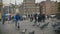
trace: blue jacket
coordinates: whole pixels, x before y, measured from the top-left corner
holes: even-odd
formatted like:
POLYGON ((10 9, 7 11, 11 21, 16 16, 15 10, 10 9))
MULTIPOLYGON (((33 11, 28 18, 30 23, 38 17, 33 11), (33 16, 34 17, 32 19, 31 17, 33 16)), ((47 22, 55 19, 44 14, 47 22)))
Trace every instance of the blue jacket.
POLYGON ((21 16, 19 15, 15 15, 15 19, 18 21, 19 20, 21 20, 21 16))

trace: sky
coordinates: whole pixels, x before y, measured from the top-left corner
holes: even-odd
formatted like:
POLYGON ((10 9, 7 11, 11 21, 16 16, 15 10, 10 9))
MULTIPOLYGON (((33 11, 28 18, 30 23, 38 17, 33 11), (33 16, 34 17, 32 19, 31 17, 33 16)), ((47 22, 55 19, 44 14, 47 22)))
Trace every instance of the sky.
MULTIPOLYGON (((14 4, 15 4, 15 0, 3 0, 4 5, 5 4, 9 4, 10 2, 14 4)), ((20 4, 24 1, 22 0, 16 0, 17 5, 18 4, 20 4)), ((38 3, 42 1, 46 1, 44 0, 35 0, 37 4, 38 3)), ((57 1, 56 0, 52 0, 55 1, 57 1)), ((57 0, 58 1, 60 1, 60 0, 57 0)))

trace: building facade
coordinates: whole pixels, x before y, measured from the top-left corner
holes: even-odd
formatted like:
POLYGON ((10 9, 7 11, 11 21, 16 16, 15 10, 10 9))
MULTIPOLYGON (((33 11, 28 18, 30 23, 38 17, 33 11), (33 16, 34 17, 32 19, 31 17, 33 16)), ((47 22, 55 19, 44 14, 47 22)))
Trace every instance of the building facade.
POLYGON ((33 14, 33 11, 35 11, 35 0, 25 0, 23 1, 24 9, 24 14, 33 14))
POLYGON ((3 10, 4 12, 2 13, 7 14, 7 13, 14 14, 15 12, 15 5, 13 4, 7 4, 3 6, 3 10))
POLYGON ((52 14, 56 14, 58 12, 57 9, 57 4, 58 6, 57 2, 48 0, 44 1, 43 0, 40 4, 41 10, 41 12, 47 15, 50 14, 48 15, 52 14))
POLYGON ((30 14, 39 13, 39 6, 38 8, 35 4, 35 0, 24 0, 22 5, 20 7, 20 11, 22 14, 26 14, 26 15, 30 14), (22 9, 22 10, 21 11, 21 9, 22 9))
POLYGON ((57 7, 58 3, 57 5, 58 2, 53 1, 49 0, 43 1, 39 3, 35 3, 35 0, 24 0, 22 4, 22 6, 21 4, 19 8, 20 14, 28 14, 26 15, 30 14, 39 13, 48 15, 49 14, 56 14, 57 12, 57 7))

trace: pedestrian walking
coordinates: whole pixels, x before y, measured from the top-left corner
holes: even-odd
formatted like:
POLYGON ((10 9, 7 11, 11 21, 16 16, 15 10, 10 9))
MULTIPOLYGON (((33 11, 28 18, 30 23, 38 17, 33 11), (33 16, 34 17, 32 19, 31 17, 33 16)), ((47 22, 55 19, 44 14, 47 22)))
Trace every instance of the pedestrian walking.
POLYGON ((37 25, 39 28, 40 25, 41 20, 42 22, 42 17, 40 13, 38 16, 38 21, 37 25))
POLYGON ((41 22, 42 20, 42 15, 40 13, 38 16, 38 22, 41 22))
POLYGON ((17 24, 16 15, 14 15, 13 18, 13 22, 15 22, 15 26, 17 26, 17 24))
POLYGON ((31 15, 30 18, 30 22, 34 21, 33 20, 33 15, 31 15))
POLYGON ((19 23, 20 25, 21 16, 18 14, 16 14, 15 17, 15 26, 17 26, 17 28, 20 28, 19 23))
POLYGON ((49 15, 47 15, 47 19, 49 20, 49 15))
POLYGON ((37 14, 35 14, 34 17, 35 20, 33 25, 34 27, 37 23, 37 14))
POLYGON ((45 14, 42 14, 42 19, 44 23, 45 21, 45 14))
POLYGON ((4 13, 2 16, 2 24, 4 24, 6 19, 6 17, 4 13))

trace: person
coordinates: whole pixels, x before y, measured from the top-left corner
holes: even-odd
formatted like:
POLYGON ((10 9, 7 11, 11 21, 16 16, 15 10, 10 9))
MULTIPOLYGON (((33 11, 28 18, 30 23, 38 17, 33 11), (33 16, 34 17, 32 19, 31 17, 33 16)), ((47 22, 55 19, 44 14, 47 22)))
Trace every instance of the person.
POLYGON ((33 20, 33 16, 31 14, 30 18, 30 22, 34 21, 33 20))
POLYGON ((42 14, 42 19, 44 23, 45 21, 45 14, 42 14))
POLYGON ((37 22, 37 14, 35 14, 34 17, 35 20, 33 26, 35 26, 37 22))
POLYGON ((47 19, 49 20, 49 15, 47 15, 47 19))
POLYGON ((15 18, 15 27, 16 25, 19 29, 20 28, 19 23, 20 19, 21 21, 21 16, 18 14, 16 14, 14 18, 15 18))
POLYGON ((4 13, 2 16, 2 24, 6 23, 5 22, 6 17, 4 13))
POLYGON ((28 15, 28 18, 30 18, 30 15, 28 15))
POLYGON ((38 16, 38 22, 41 22, 42 20, 42 15, 40 13, 38 16))
POLYGON ((41 20, 42 22, 42 15, 40 13, 38 16, 38 21, 37 25, 39 28, 40 25, 41 20))

